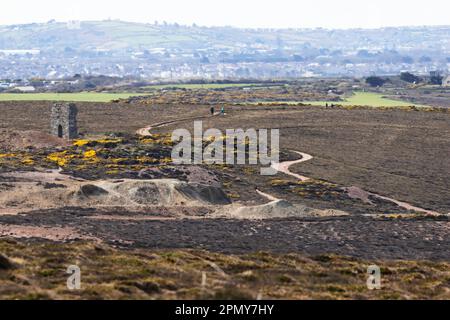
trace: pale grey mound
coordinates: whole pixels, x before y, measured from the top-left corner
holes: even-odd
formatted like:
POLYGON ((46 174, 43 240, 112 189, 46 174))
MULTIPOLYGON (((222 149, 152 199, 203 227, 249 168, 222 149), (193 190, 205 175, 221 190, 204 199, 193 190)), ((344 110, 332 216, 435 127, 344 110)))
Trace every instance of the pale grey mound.
POLYGON ((133 201, 142 205, 158 205, 161 201, 163 196, 160 192, 161 188, 155 185, 146 185, 142 186, 133 187, 127 191, 133 201))
POLYGON ((219 178, 217 177, 215 173, 202 167, 197 166, 192 166, 182 167, 178 169, 181 170, 185 172, 187 176, 187 179, 189 183, 193 183, 213 186, 216 187, 220 187, 221 185, 219 178))
POLYGON ((220 209, 215 213, 219 216, 227 217, 237 219, 273 219, 278 218, 301 217, 313 217, 336 216, 346 216, 349 214, 343 211, 330 209, 324 210, 315 209, 299 204, 292 204, 284 200, 276 200, 266 204, 255 206, 244 207, 242 206, 238 207, 234 205, 220 209))
POLYGON ((172 179, 138 180, 114 180, 84 181, 67 180, 59 181, 61 187, 55 188, 50 188, 41 181, 50 181, 43 172, 41 176, 36 176, 36 181, 27 181, 11 183, 11 185, 0 193, 0 214, 13 214, 41 209, 56 208, 71 206, 95 208, 110 207, 139 208, 153 206, 176 207, 204 207, 231 204, 230 200, 220 188, 201 184, 194 184, 172 179))
POLYGON ((79 192, 78 190, 78 194, 79 196, 90 197, 96 197, 106 195, 108 194, 108 192, 102 188, 99 187, 91 184, 81 185, 79 192))
POLYGON ((174 179, 156 179, 154 180, 124 180, 123 182, 115 183, 104 181, 96 184, 112 194, 128 200, 140 205, 184 206, 215 205, 232 203, 221 189, 217 187, 199 184, 194 184, 181 181, 174 179))
POLYGON ((231 203, 230 199, 227 196, 222 189, 214 186, 195 184, 182 184, 176 187, 178 191, 179 191, 190 199, 208 203, 216 205, 226 205, 231 203))

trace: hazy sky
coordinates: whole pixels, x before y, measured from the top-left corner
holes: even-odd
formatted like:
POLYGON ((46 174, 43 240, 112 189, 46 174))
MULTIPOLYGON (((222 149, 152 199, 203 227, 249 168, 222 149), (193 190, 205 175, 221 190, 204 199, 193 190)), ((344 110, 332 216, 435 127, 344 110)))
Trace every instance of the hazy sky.
POLYGON ((157 1, 133 0, 120 1, 106 0, 74 0, 70 1, 60 0, 26 0, 16 1, 2 1, 0 12, 0 24, 10 24, 36 22, 45 22, 51 19, 56 19, 57 21, 119 19, 127 21, 148 22, 160 21, 175 22, 182 24, 191 24, 195 22, 199 25, 212 26, 218 26, 229 25, 243 27, 314 27, 337 28, 362 27, 368 28, 384 26, 429 25, 450 25, 450 0, 428 0, 424 1, 406 0, 281 0, 162 0, 157 1))

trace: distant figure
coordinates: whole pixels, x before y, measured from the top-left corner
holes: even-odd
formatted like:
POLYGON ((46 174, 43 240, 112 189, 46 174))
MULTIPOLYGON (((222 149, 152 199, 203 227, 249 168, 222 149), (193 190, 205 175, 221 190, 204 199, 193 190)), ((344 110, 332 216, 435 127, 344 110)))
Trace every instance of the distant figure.
POLYGON ((225 110, 223 105, 221 109, 221 114, 224 115, 225 114, 225 110))
POLYGON ((213 116, 215 112, 215 108, 212 106, 210 109, 211 116, 212 114, 213 116))

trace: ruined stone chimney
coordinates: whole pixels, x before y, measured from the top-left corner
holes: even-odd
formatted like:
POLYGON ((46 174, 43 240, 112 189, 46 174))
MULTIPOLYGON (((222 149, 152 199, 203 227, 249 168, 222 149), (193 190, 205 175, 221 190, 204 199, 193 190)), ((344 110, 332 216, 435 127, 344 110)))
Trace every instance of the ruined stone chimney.
POLYGON ((66 139, 74 139, 78 137, 77 120, 77 108, 75 104, 71 103, 56 103, 52 106, 51 113, 51 133, 56 136, 66 139))

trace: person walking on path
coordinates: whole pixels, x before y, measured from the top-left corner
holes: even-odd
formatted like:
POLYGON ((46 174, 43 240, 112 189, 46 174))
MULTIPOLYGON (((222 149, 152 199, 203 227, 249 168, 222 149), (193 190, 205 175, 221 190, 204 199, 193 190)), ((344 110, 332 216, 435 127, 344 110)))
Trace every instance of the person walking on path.
POLYGON ((215 110, 214 106, 211 106, 210 111, 211 115, 213 116, 215 112, 215 110))
POLYGON ((225 111, 224 106, 222 106, 221 111, 221 115, 225 115, 225 111))

